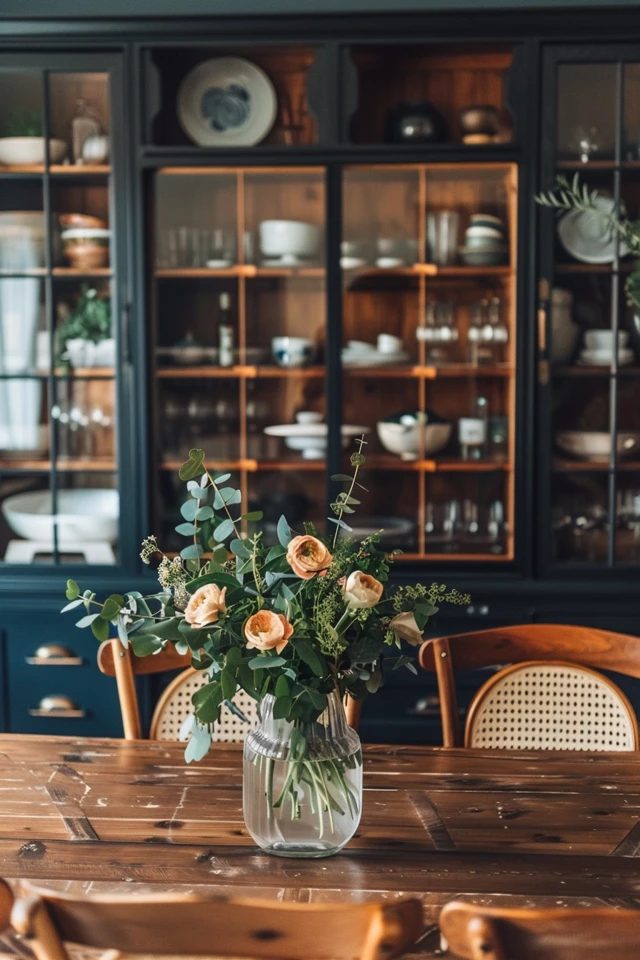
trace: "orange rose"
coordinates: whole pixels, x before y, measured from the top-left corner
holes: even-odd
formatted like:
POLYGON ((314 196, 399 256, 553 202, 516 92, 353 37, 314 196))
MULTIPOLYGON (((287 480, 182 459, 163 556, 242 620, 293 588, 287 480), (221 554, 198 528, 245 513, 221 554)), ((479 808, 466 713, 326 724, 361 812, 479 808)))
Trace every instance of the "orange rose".
POLYGON ((312 579, 315 575, 322 574, 329 566, 333 558, 327 547, 318 539, 310 535, 295 536, 289 543, 287 551, 286 558, 294 573, 302 579, 312 579))
POLYGON ((267 609, 263 609, 251 616, 245 623, 244 630, 248 648, 253 648, 263 651, 275 648, 278 655, 285 648, 293 631, 293 627, 282 614, 277 614, 267 609))
POLYGON ((371 575, 356 570, 351 573, 344 586, 344 594, 348 606, 355 609, 374 607, 382 597, 383 589, 383 584, 371 575))
POLYGON ((227 587, 221 589, 215 584, 207 584, 197 590, 190 600, 185 610, 185 621, 195 628, 201 628, 214 623, 218 620, 220 614, 226 612, 225 596, 227 587))

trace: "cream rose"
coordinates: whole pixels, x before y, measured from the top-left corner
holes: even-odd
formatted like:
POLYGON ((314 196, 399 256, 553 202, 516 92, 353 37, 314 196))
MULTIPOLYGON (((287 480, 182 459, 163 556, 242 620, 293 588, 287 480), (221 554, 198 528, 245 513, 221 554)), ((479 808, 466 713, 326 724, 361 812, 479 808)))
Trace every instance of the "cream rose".
POLYGON ((264 609, 249 617, 244 626, 244 633, 247 640, 247 647, 265 651, 275 648, 277 653, 281 652, 287 644, 293 632, 293 627, 284 616, 264 609))
POLYGON ((419 646, 423 641, 423 635, 419 628, 414 615, 412 612, 404 612, 399 614, 391 620, 390 626, 397 637, 406 641, 413 646, 419 646))
POLYGON ((185 619, 192 627, 201 628, 217 621, 221 613, 226 612, 225 598, 226 594, 226 587, 221 589, 215 584, 207 584, 197 590, 190 599, 185 610, 185 619))
POLYGON ((349 575, 344 586, 344 595, 349 608, 369 608, 374 606, 380 601, 383 591, 383 584, 374 577, 359 570, 355 570, 349 575))
POLYGON ((318 539, 310 535, 295 536, 289 543, 287 551, 286 558, 294 573, 302 579, 310 579, 319 574, 321 575, 329 566, 333 558, 327 547, 318 539))

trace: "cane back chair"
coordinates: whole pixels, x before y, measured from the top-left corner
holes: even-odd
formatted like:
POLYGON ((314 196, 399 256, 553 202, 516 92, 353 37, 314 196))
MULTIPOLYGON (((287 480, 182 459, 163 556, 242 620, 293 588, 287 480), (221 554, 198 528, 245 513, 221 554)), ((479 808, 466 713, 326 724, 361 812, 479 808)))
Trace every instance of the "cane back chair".
POLYGON ((605 669, 640 679, 640 638, 596 629, 560 624, 526 624, 427 640, 420 649, 419 660, 423 669, 436 673, 443 730, 443 745, 498 749, 547 749, 625 751, 638 749, 638 723, 630 703, 617 685, 597 671, 605 669), (500 666, 510 664, 493 675, 476 694, 469 708, 463 737, 460 729, 454 671, 500 666))
POLYGON ((407 899, 391 903, 323 904, 294 903, 222 897, 203 899, 191 894, 79 897, 68 894, 54 894, 25 883, 25 896, 15 900, 11 915, 12 925, 32 949, 38 960, 70 960, 65 943, 146 956, 203 956, 257 958, 273 960, 383 960, 396 956, 415 943, 423 930, 422 907, 419 901, 407 899))
POLYGON ((451 901, 443 909, 440 916, 440 930, 450 955, 467 960, 614 960, 637 960, 639 953, 640 933, 640 910, 603 908, 591 909, 532 909, 488 908, 460 901, 451 901))
MULTIPOLYGON (((169 683, 157 702, 150 725, 149 738, 160 740, 177 740, 182 723, 192 711, 192 695, 209 680, 208 674, 191 668, 191 654, 181 655, 170 645, 154 656, 139 658, 134 655, 130 646, 126 650, 117 638, 105 641, 100 647, 98 654, 98 666, 102 673, 115 678, 122 718, 125 740, 142 739, 142 728, 135 682, 135 676, 152 674, 181 669, 180 673, 169 683)), ((244 716, 245 720, 235 714, 223 704, 219 722, 215 724, 212 736, 215 742, 242 742, 257 720, 257 707, 255 701, 240 689, 233 698, 234 704, 244 716)))

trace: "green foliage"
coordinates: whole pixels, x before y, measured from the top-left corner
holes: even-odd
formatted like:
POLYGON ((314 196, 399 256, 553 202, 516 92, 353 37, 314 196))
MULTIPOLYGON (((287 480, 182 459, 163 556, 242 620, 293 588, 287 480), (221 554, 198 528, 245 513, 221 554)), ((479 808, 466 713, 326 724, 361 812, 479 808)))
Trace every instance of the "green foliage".
POLYGON ((4 136, 9 137, 39 137, 43 136, 43 132, 42 115, 40 110, 34 109, 23 108, 21 109, 15 109, 10 115, 4 125, 4 136))
POLYGON ((113 626, 123 646, 131 645, 135 656, 154 656, 171 643, 180 654, 191 653, 193 667, 206 673, 208 682, 193 695, 193 714, 183 726, 180 739, 187 740, 186 760, 200 760, 210 746, 212 725, 218 722, 223 702, 235 711, 232 700, 240 687, 257 701, 269 694, 275 696, 274 716, 292 723, 301 760, 307 749, 301 726, 315 721, 325 709, 332 690, 360 699, 383 685, 385 667, 414 669, 412 658, 400 653, 401 641, 394 632, 393 617, 411 610, 421 632, 443 602, 468 603, 468 597, 436 584, 389 587, 388 580, 393 556, 380 547, 379 533, 359 540, 338 533, 347 526, 342 518, 358 508, 361 486, 357 478, 364 461, 362 438, 352 458, 353 475, 340 474, 332 479, 347 486, 331 506, 336 529, 331 540, 322 537, 312 524, 306 523, 303 531, 317 542, 302 540, 293 544, 316 569, 307 577, 298 577, 288 560, 296 533, 282 516, 277 525, 278 544, 267 547, 255 525, 263 517, 259 511, 242 512, 242 492, 229 484, 230 474, 212 475, 206 466, 202 449, 193 449, 179 473, 188 488, 176 531, 188 539, 179 557, 163 555, 153 535, 143 541, 141 557, 144 562, 156 562, 160 591, 144 597, 137 591, 110 595, 102 604, 90 590, 82 591, 75 581, 67 582, 65 610, 86 608, 76 626, 90 629, 98 640, 107 639, 113 626), (353 607, 348 594, 355 584, 377 583, 372 600, 353 607), (261 613, 253 628, 264 638, 264 650, 247 644, 249 619, 261 613))
POLYGON ((59 326, 56 333, 59 355, 64 353, 66 341, 70 339, 79 338, 97 343, 110 337, 112 327, 110 299, 99 296, 98 291, 83 284, 81 295, 75 308, 59 326))

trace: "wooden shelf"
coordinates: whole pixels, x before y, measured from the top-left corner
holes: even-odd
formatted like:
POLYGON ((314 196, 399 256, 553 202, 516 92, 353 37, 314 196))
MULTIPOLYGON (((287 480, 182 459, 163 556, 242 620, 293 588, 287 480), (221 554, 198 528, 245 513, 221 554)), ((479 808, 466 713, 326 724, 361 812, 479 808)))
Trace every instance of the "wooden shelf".
MULTIPOLYGON (((275 471, 291 469, 306 471, 326 471, 326 459, 305 460, 300 457, 271 460, 261 460, 249 458, 224 461, 213 461, 213 470, 217 473, 224 471, 244 471, 253 473, 261 471, 275 471)), ((166 471, 178 471, 185 461, 186 457, 181 460, 175 460, 162 461, 159 465, 159 469, 166 471)))
POLYGON ((630 272, 633 268, 633 262, 624 260, 624 262, 619 262, 618 271, 614 270, 613 263, 596 264, 580 263, 556 263, 554 267, 555 274, 587 274, 596 273, 609 274, 630 272))
POLYGON ((236 265, 221 269, 203 267, 191 268, 157 268, 154 272, 154 276, 159 279, 209 279, 243 277, 248 279, 257 278, 286 278, 291 277, 314 278, 324 278, 326 274, 326 268, 322 266, 296 267, 258 267, 254 265, 236 265))
POLYGON ((474 473, 481 472, 510 472, 513 466, 507 461, 499 461, 483 460, 469 461, 453 458, 438 460, 434 459, 414 460, 403 460, 399 457, 392 455, 372 455, 367 457, 367 468, 371 470, 390 471, 408 471, 432 473, 449 472, 474 473))
MULTIPOLYGON (((608 461, 590 461, 572 460, 560 458, 556 458, 553 462, 553 468, 554 472, 565 473, 580 472, 610 472, 611 468, 608 461)), ((616 470, 624 472, 629 471, 640 471, 640 461, 622 459, 618 458, 616 470)))
POLYGON ((305 379, 320 378, 326 376, 326 368, 319 366, 295 369, 288 369, 275 366, 238 365, 226 368, 215 365, 205 365, 207 366, 181 367, 161 367, 156 370, 157 377, 164 379, 190 379, 194 378, 213 379, 236 378, 257 379, 305 379))
MULTIPOLYGON (((560 365, 552 368, 552 373, 554 377, 581 377, 600 376, 611 377, 613 374, 610 366, 604 366, 560 365)), ((640 366, 633 364, 618 367, 617 376, 636 376, 640 375, 640 366)))
MULTIPOLYGON (((61 472, 115 472, 117 468, 114 460, 106 460, 95 459, 91 460, 75 459, 64 460, 60 459, 56 463, 56 471, 61 472)), ((41 471, 50 472, 52 468, 51 460, 7 458, 0 457, 0 470, 19 471, 41 471)))
POLYGON ((460 363, 454 363, 447 365, 437 366, 433 365, 381 366, 343 366, 346 376, 355 377, 439 379, 446 378, 459 378, 510 377, 515 373, 514 368, 510 364, 486 365, 476 365, 460 363))
POLYGON ((4 268, 0 268, 0 278, 7 277, 12 277, 16 278, 25 277, 45 277, 47 274, 47 270, 43 267, 37 267, 19 270, 4 268))
MULTIPOLYGON (((72 176, 74 177, 83 176, 108 175, 111 171, 110 165, 85 165, 63 164, 54 164, 49 167, 49 173, 53 176, 72 176)), ((45 171, 44 163, 35 165, 4 165, 0 166, 0 176, 3 174, 19 174, 44 175, 45 171)))
POLYGON ((583 170, 586 172, 590 170, 615 170, 617 165, 615 160, 595 160, 584 163, 578 160, 557 161, 557 168, 564 170, 574 170, 578 171, 583 170))
POLYGON ((52 269, 52 276, 57 277, 110 277, 112 273, 111 267, 100 267, 89 269, 80 269, 71 267, 57 266, 52 269))

